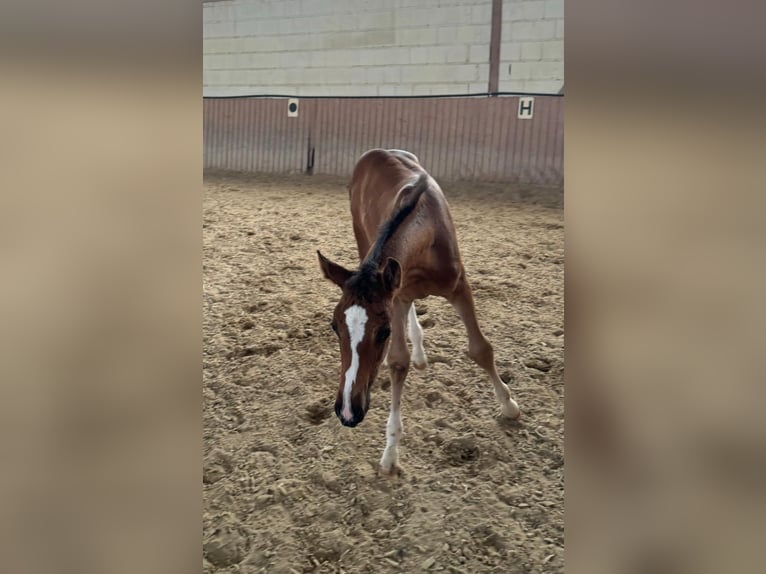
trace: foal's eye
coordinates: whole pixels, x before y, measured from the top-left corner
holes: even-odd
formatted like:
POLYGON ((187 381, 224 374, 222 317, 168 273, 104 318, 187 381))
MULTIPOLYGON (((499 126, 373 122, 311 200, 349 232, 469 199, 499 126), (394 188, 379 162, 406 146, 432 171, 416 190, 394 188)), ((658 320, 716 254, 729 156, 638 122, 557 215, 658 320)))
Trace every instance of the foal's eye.
POLYGON ((333 330, 336 334, 338 333, 338 329, 337 324, 334 320, 331 322, 331 326, 333 330))
POLYGON ((386 341, 390 335, 390 328, 388 327, 383 327, 378 330, 376 337, 378 342, 378 343, 382 343, 386 341))

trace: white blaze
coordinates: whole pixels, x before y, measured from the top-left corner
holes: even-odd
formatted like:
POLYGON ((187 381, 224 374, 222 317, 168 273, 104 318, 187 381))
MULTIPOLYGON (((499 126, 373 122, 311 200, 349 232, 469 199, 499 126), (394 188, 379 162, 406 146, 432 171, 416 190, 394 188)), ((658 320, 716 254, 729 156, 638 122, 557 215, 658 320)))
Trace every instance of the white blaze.
POLYGON ((357 350, 358 345, 363 339, 365 332, 365 326, 368 317, 365 309, 358 305, 353 305, 345 311, 346 322, 349 332, 352 357, 351 364, 345 374, 345 382, 343 394, 343 401, 342 416, 347 420, 352 419, 351 404, 351 391, 356 378, 359 366, 359 356, 357 350))

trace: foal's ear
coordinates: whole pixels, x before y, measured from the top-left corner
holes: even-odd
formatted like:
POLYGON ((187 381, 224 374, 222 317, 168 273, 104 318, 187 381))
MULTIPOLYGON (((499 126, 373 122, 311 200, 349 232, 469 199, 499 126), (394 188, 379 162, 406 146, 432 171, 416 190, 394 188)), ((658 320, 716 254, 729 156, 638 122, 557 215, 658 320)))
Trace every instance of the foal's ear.
POLYGON ((319 259, 320 267, 325 277, 340 287, 342 287, 348 278, 352 276, 352 272, 337 264, 332 262, 323 256, 318 250, 317 253, 319 259))
POLYGON ((401 268, 399 262, 392 258, 388 258, 384 267, 381 273, 382 280, 385 290, 390 293, 397 289, 400 285, 401 273, 401 268))

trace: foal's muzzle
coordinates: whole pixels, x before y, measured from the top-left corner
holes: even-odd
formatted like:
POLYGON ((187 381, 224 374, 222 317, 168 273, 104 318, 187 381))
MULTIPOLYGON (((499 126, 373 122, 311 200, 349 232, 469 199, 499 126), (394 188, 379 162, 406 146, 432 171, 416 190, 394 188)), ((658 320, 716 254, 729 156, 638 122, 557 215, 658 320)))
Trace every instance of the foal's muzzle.
POLYGON ((350 427, 354 427, 363 421, 366 414, 366 410, 356 403, 352 402, 351 407, 351 419, 345 419, 342 413, 342 401, 337 401, 335 405, 335 412, 337 417, 344 426, 350 427))

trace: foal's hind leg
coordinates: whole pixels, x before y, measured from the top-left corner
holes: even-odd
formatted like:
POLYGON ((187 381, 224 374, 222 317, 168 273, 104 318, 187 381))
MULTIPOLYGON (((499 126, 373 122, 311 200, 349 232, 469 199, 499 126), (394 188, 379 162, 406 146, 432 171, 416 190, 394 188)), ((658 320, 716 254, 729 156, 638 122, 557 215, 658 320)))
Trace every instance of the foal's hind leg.
POLYGON ((391 339, 388 354, 389 369, 391 381, 391 407, 386 429, 386 446, 380 462, 382 472, 386 474, 395 473, 398 465, 398 446, 403 434, 403 428, 400 410, 401 397, 406 376, 409 368, 410 358, 405 339, 405 325, 408 305, 395 300, 393 308, 391 327, 391 339))
POLYGON ((412 363, 417 369, 422 370, 427 367, 427 360, 423 346, 423 330, 418 321, 414 303, 409 306, 408 321, 408 332, 409 338, 412 344, 412 350, 411 357, 412 363))
POLYGON ((465 278, 462 277, 455 291, 447 298, 457 311, 466 328, 469 342, 468 355, 487 372, 494 387, 495 394, 500 404, 503 415, 514 420, 520 416, 520 410, 517 404, 513 399, 509 387, 499 378, 494 359, 493 348, 481 332, 476 317, 474 303, 470 286, 465 278))
MULTIPOLYGON (((412 363, 417 369, 422 370, 426 368, 428 364, 426 355, 423 346, 423 330, 418 321, 414 303, 411 303, 407 317, 407 328, 409 339, 412 344, 412 348, 411 359, 412 363)), ((388 367, 388 353, 383 358, 383 365, 388 367)))

